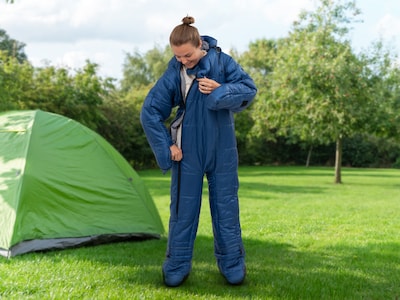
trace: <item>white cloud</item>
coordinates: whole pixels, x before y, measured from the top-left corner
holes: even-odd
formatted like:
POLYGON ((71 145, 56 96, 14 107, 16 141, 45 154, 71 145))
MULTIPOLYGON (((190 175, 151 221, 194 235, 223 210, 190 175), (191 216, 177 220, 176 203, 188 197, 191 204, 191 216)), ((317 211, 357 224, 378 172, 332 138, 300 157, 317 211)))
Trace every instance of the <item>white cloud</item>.
POLYGON ((389 39, 400 36, 400 17, 396 17, 391 14, 385 14, 380 20, 377 25, 377 26, 376 30, 378 34, 383 36, 385 38, 389 39))

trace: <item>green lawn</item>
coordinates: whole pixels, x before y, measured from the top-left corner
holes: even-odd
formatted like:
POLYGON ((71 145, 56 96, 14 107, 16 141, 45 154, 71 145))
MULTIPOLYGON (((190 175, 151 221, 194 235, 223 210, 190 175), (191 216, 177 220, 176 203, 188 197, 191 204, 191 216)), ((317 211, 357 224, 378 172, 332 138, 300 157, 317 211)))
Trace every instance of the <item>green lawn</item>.
MULTIPOLYGON (((343 185, 334 185, 333 168, 273 167, 241 167, 240 172, 240 195, 242 228, 247 257, 248 277, 242 286, 234 287, 227 285, 217 269, 213 255, 213 245, 211 223, 209 214, 206 184, 204 190, 202 214, 195 249, 192 274, 182 287, 170 288, 162 286, 161 267, 166 246, 166 239, 137 242, 130 242, 43 253, 33 253, 15 257, 9 260, 0 257, 0 299, 242 299, 398 299, 400 295, 400 170, 382 169, 343 169, 343 185)), ((166 229, 169 213, 169 174, 164 176, 157 170, 140 172, 154 198, 166 229)))

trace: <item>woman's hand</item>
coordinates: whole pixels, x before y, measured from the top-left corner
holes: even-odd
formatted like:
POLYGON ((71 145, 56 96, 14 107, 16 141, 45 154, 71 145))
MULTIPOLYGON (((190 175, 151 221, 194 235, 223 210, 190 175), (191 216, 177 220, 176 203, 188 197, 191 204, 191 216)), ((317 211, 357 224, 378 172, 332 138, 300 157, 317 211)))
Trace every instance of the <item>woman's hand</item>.
POLYGON ((176 161, 181 161, 183 157, 182 151, 176 144, 170 146, 171 156, 171 160, 176 161))
POLYGON ((214 90, 220 86, 222 85, 215 81, 215 80, 204 77, 205 78, 197 78, 199 89, 200 92, 204 94, 209 94, 214 90))

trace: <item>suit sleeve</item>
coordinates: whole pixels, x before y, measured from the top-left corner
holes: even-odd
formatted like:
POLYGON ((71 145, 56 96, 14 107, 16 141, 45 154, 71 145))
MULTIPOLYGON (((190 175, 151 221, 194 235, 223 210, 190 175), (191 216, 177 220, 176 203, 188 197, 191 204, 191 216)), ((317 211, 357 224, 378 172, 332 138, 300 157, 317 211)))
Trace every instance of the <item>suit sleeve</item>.
POLYGON ((216 89, 210 94, 207 100, 207 107, 212 110, 228 109, 234 112, 240 112, 249 106, 253 100, 257 92, 257 89, 252 79, 242 68, 242 67, 229 56, 221 52, 221 62, 223 65, 225 76, 225 81, 216 89))
POLYGON ((171 168, 172 164, 170 153, 170 147, 173 143, 169 132, 164 123, 170 115, 176 99, 176 90, 175 86, 180 83, 170 77, 172 76, 166 72, 156 83, 154 87, 150 91, 146 97, 140 114, 140 120, 146 136, 152 150, 154 154, 159 167, 164 173, 171 168))

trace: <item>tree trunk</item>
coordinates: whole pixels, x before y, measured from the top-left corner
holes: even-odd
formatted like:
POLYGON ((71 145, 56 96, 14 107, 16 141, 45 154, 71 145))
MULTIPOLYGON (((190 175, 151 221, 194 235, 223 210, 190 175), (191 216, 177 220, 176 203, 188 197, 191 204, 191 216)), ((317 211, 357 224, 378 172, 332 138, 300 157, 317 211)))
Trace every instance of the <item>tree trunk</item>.
POLYGON ((334 183, 339 184, 343 183, 342 182, 341 175, 342 155, 342 138, 338 137, 337 141, 336 142, 336 148, 335 167, 335 179, 334 183))
POLYGON ((313 148, 313 146, 310 146, 307 157, 306 166, 308 168, 310 164, 311 157, 313 148))

